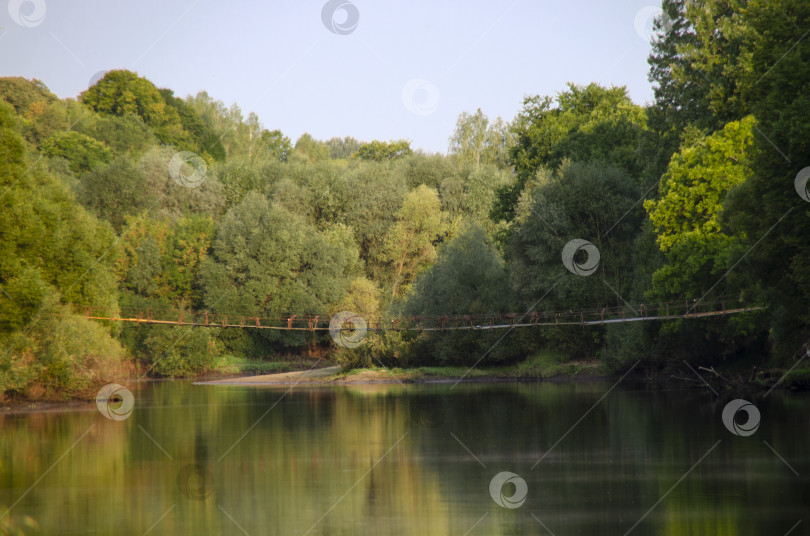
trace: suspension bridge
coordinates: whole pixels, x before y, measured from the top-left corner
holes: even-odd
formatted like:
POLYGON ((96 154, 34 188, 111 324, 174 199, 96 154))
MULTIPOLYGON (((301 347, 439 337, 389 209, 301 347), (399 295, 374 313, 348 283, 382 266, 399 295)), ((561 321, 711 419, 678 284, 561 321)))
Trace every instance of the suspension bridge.
MULTIPOLYGON (((369 332, 398 331, 432 331, 489 330, 557 326, 594 326, 621 323, 652 321, 668 321, 714 317, 747 313, 762 310, 762 306, 745 304, 736 300, 721 300, 709 303, 698 303, 686 300, 652 305, 644 304, 561 311, 532 311, 520 313, 446 315, 436 316, 400 316, 388 318, 374 317, 365 318, 360 315, 349 314, 343 323, 356 324, 361 317, 369 332)), ((287 314, 268 316, 254 316, 242 314, 225 314, 220 312, 179 310, 123 310, 114 315, 85 307, 83 316, 92 320, 157 325, 172 325, 192 327, 258 329, 289 331, 329 331, 332 316, 321 314, 287 314)), ((350 326, 341 329, 351 330, 350 326)))

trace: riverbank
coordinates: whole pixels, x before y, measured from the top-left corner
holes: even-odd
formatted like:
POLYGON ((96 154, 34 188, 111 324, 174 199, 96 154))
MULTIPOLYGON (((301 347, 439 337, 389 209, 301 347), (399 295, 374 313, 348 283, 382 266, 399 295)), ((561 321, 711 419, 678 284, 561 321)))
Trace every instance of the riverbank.
POLYGON ((194 382, 198 384, 217 385, 270 385, 386 383, 413 383, 475 381, 563 380, 574 379, 602 379, 609 376, 600 361, 574 361, 564 362, 557 354, 549 352, 539 354, 520 363, 508 366, 484 368, 466 367, 439 367, 391 368, 377 367, 343 370, 338 366, 299 371, 252 375, 194 382))
MULTIPOLYGON (((353 384, 398 383, 406 384, 427 383, 537 381, 587 381, 616 379, 599 360, 566 361, 562 355, 552 351, 538 353, 522 362, 498 367, 436 367, 392 368, 376 367, 345 370, 327 359, 297 357, 282 361, 262 361, 226 356, 217 361, 213 369, 197 376, 175 379, 181 381, 190 381, 197 385, 254 385, 258 386, 309 385, 323 386, 353 384)), ((774 387, 792 390, 810 390, 810 369, 797 367, 792 370, 783 368, 751 369, 740 363, 732 366, 714 369, 697 367, 701 377, 688 375, 684 370, 676 374, 662 371, 656 375, 638 371, 633 377, 646 383, 704 389, 710 388, 717 392, 730 389, 750 388, 768 390, 774 387)), ((71 398, 7 398, 0 403, 0 414, 41 413, 92 408, 96 389, 84 395, 71 398)), ((140 378, 136 375, 117 382, 132 388, 133 383, 145 382, 175 381, 173 378, 140 378)))

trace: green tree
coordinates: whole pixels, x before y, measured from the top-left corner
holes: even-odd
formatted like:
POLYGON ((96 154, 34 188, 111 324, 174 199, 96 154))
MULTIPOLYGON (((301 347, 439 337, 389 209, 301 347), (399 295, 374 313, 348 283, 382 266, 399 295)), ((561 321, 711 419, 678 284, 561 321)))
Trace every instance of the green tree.
POLYGON ((159 376, 180 377, 198 375, 211 369, 215 358, 219 351, 213 337, 210 329, 181 326, 160 326, 153 330, 143 344, 146 353, 154 359, 154 365, 153 372, 159 376))
MULTIPOLYGON (((322 233, 308 226, 303 218, 289 212, 254 192, 250 192, 240 204, 229 210, 220 225, 212 246, 212 255, 203 261, 201 272, 205 293, 205 303, 212 311, 252 316, 277 317, 292 314, 324 314, 340 301, 359 270, 356 247, 348 229, 337 229, 322 233)), ((296 346, 304 344, 307 334, 261 330, 256 335, 261 340, 296 346)))
POLYGON ((94 111, 118 116, 134 115, 140 117, 152 130, 159 139, 165 143, 178 143, 182 145, 189 142, 189 134, 184 130, 180 115, 175 107, 167 105, 159 89, 147 79, 127 70, 111 70, 97 83, 81 94, 81 101, 94 111))
POLYGON ((94 218, 77 203, 64 184, 48 173, 42 165, 27 162, 25 149, 12 106, 0 101, 0 196, 4 208, 0 213, 0 338, 3 349, 0 353, 0 393, 10 390, 35 396, 68 396, 81 393, 95 382, 108 379, 122 357, 121 347, 110 338, 108 328, 97 325, 75 315, 74 308, 91 307, 101 315, 118 313, 116 284, 111 265, 116 250, 112 228, 94 218), (94 372, 92 379, 85 371, 89 366, 94 372))
POLYGON ((342 203, 341 220, 353 229, 355 238, 360 248, 361 257, 366 263, 367 274, 373 281, 381 283, 385 277, 386 261, 383 251, 387 234, 395 223, 397 211, 402 207, 404 197, 408 192, 406 181, 402 174, 396 173, 387 166, 359 161, 345 172, 345 198, 342 203))
POLYGON ((29 80, 19 77, 0 77, 0 97, 13 106, 15 111, 18 115, 23 116, 30 110, 32 105, 36 103, 52 103, 58 100, 58 97, 50 91, 44 83, 37 79, 29 80))
POLYGON ((88 113, 87 116, 76 122, 75 130, 99 141, 112 151, 115 156, 121 156, 126 155, 134 157, 143 153, 150 147, 158 144, 158 141, 140 117, 132 115, 122 116, 115 116, 88 113))
POLYGON ((642 135, 646 128, 646 111, 631 101, 624 87, 605 88, 593 83, 587 86, 569 84, 568 90, 560 93, 556 98, 535 96, 525 98, 523 108, 515 120, 516 141, 511 151, 511 161, 516 171, 517 181, 513 186, 502 188, 493 212, 493 219, 511 221, 517 201, 526 181, 533 177, 541 167, 557 168, 567 159, 582 162, 599 161, 615 165, 637 181, 641 176, 641 168, 637 160, 637 149, 642 135))
POLYGON ((405 140, 398 140, 389 142, 374 140, 374 141, 361 144, 353 156, 363 160, 379 162, 389 160, 394 160, 412 154, 409 141, 405 140))
POLYGON ((158 289, 158 281, 162 274, 162 270, 159 247, 155 241, 151 236, 147 236, 145 240, 141 243, 137 251, 137 262, 129 271, 127 275, 127 285, 140 295, 149 297, 157 293, 158 289))
POLYGON ((691 126, 699 130, 714 130, 717 126, 716 119, 710 111, 706 88, 708 82, 686 54, 684 50, 692 50, 700 44, 693 23, 687 16, 687 6, 690 0, 662 0, 662 11, 666 16, 666 28, 662 27, 663 21, 658 19, 655 26, 659 37, 653 40, 651 53, 648 58, 650 69, 647 79, 652 83, 655 102, 648 109, 650 136, 644 140, 648 164, 647 168, 652 180, 657 180, 665 170, 671 156, 679 149, 685 129, 691 126))
MULTIPOLYGON (((522 306, 527 312, 532 305, 537 312, 588 309, 611 306, 623 306, 633 284, 634 244, 644 212, 637 204, 638 194, 633 180, 621 169, 605 164, 571 162, 565 164, 554 173, 544 169, 527 185, 521 197, 510 242, 511 275, 523 300, 522 306), (566 270, 562 257, 564 247, 573 239, 588 240, 598 249, 599 261, 595 272, 587 276, 575 275, 566 270)), ((603 329, 577 328, 555 330, 550 334, 551 344, 573 356, 594 356, 603 343, 603 329)), ((574 257, 574 262, 582 263, 586 258, 574 257)))
POLYGON ((303 133, 295 143, 295 151, 299 154, 304 156, 312 162, 329 159, 330 153, 330 149, 328 145, 321 141, 314 139, 309 133, 303 133))
POLYGON ((391 293, 392 299, 398 297, 402 287, 411 283, 418 273, 435 260, 435 241, 445 232, 446 224, 444 215, 441 211, 441 205, 437 191, 423 185, 406 195, 402 206, 396 213, 397 222, 387 234, 383 251, 383 259, 391 265, 392 274, 391 293))
POLYGON ((272 131, 264 130, 261 133, 261 145, 264 152, 267 157, 278 160, 282 162, 286 162, 292 147, 290 139, 282 134, 282 132, 277 129, 272 131))
POLYGON ((483 164, 506 165, 508 158, 508 152, 513 145, 513 138, 509 129, 509 125, 498 117, 492 124, 479 107, 474 115, 464 112, 457 118, 456 126, 449 143, 449 153, 455 156, 459 163, 463 166, 469 166, 478 167, 483 164))
POLYGON ((64 158, 69 162, 70 168, 75 174, 90 171, 102 164, 110 161, 112 155, 104 144, 88 136, 75 131, 67 131, 58 133, 42 142, 41 147, 43 154, 47 156, 64 158))
POLYGON ((67 113, 64 104, 60 101, 38 101, 31 104, 23 116, 24 126, 24 135, 26 139, 39 146, 46 140, 54 136, 59 132, 68 129, 67 113))
POLYGON ((122 229, 127 216, 136 214, 150 207, 152 203, 147 178, 138 166, 134 164, 127 158, 121 157, 114 160, 109 164, 81 176, 78 197, 82 204, 89 209, 98 217, 109 222, 118 230, 122 229))
MULTIPOLYGON (((660 248, 667 256, 667 263, 653 275, 654 294, 659 298, 700 298, 717 283, 720 276, 733 262, 729 257, 736 238, 726 234, 721 227, 722 204, 731 188, 746 181, 751 175, 749 157, 753 141, 754 118, 749 117, 741 121, 731 122, 722 130, 675 154, 661 182, 659 198, 645 202, 660 248)), ((723 295, 722 289, 718 289, 715 295, 723 295)))
MULTIPOLYGON (((484 315, 503 314, 512 311, 516 301, 505 264, 482 228, 474 223, 438 251, 436 263, 418 276, 407 298, 403 310, 406 315, 435 317, 461 315, 484 315)), ((515 356, 516 348, 509 344, 497 345, 492 352, 486 352, 502 334, 490 332, 468 331, 426 334, 420 335, 421 342, 416 347, 418 351, 410 358, 411 362, 429 362, 428 355, 440 363, 473 365, 481 355, 486 355, 485 365, 515 356), (426 348, 429 353, 423 353, 426 348)))
POLYGON ((228 107, 221 101, 213 99, 205 91, 201 91, 197 95, 186 97, 186 103, 193 108, 211 132, 217 136, 214 140, 204 142, 204 147, 212 147, 217 144, 221 144, 228 159, 239 156, 247 156, 248 151, 245 144, 244 135, 243 116, 240 108, 235 105, 228 107))
POLYGON ((678 51, 689 65, 682 61, 678 62, 673 69, 673 75, 681 86, 696 85, 703 90, 702 100, 707 103, 711 114, 705 114, 699 125, 710 130, 719 129, 728 122, 740 119, 750 112, 744 93, 746 79, 750 70, 750 27, 746 10, 749 3, 745 0, 720 0, 712 2, 688 2, 685 13, 694 28, 694 38, 686 40, 678 46, 678 51))
POLYGON ((330 158, 335 159, 349 159, 359 148, 361 144, 358 140, 351 136, 347 136, 343 138, 335 137, 331 138, 326 142, 330 149, 330 158))
POLYGON ((436 189, 440 188, 442 182, 452 176, 460 177, 461 173, 451 160, 439 154, 426 154, 419 152, 396 160, 393 169, 394 173, 403 176, 409 189, 414 189, 421 185, 436 189))
POLYGON ((212 160, 222 161, 226 160, 226 153, 218 134, 205 123, 194 107, 174 95, 173 91, 169 89, 159 89, 160 93, 169 108, 173 109, 176 113, 184 130, 188 134, 183 140, 175 139, 174 144, 182 148, 192 150, 201 154, 207 154, 212 160))
POLYGON ((802 37, 805 28, 810 25, 810 4, 796 0, 755 0, 742 10, 742 24, 748 37, 745 51, 741 52, 751 66, 745 71, 743 96, 756 120, 750 178, 730 192, 723 218, 731 233, 742 238, 739 255, 748 254, 731 274, 745 279, 749 298, 768 304, 768 318, 772 348, 780 363, 788 363, 790 358, 800 354, 810 326, 807 304, 810 297, 810 262, 810 250, 806 238, 810 233, 809 204, 797 194, 794 185, 798 172, 808 165, 810 150, 810 97, 807 90, 810 85, 810 41, 802 37))
POLYGON ((202 289, 200 285, 199 277, 201 266, 208 253, 214 234, 215 228, 213 218, 203 215, 191 214, 180 219, 176 222, 168 239, 166 255, 167 260, 165 269, 166 279, 171 289, 172 297, 183 305, 198 307, 202 305, 202 289))

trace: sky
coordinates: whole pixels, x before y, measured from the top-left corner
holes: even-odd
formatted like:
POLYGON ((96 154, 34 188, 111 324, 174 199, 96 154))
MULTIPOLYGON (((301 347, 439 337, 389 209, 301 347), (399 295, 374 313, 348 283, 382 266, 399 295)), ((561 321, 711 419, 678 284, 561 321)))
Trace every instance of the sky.
POLYGON ((652 102, 652 90, 647 78, 652 19, 659 10, 656 0, 507 0, 503 1, 379 0, 297 0, 293 1, 251 0, 2 0, 8 9, 0 9, 0 75, 40 79, 59 97, 77 97, 99 72, 119 68, 132 70, 181 97, 203 91, 229 105, 237 103, 245 115, 254 111, 267 129, 279 129, 294 141, 305 131, 319 139, 351 135, 362 141, 408 139, 413 149, 445 153, 458 115, 481 108, 488 117, 512 120, 527 95, 554 95, 566 88, 566 83, 626 86, 632 99, 639 104, 652 102))

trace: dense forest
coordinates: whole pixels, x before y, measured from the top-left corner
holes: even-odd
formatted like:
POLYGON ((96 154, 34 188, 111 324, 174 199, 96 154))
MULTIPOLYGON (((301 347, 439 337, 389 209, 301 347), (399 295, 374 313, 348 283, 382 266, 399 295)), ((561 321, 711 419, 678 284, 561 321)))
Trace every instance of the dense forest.
MULTIPOLYGON (((203 92, 182 98, 129 70, 113 70, 75 98, 60 99, 38 80, 0 77, 0 394, 33 398, 78 396, 111 379, 134 375, 189 376, 208 372, 224 355, 268 361, 303 354, 329 357, 347 366, 509 365, 542 351, 556 351, 564 360, 599 359, 611 373, 663 374, 686 361, 695 365, 788 370, 804 355, 810 326, 810 191, 807 187, 810 161, 810 42, 801 32, 810 26, 810 4, 797 0, 727 0, 711 3, 665 0, 649 60, 655 102, 645 106, 632 102, 625 88, 570 84, 556 95, 527 95, 513 120, 490 119, 480 110, 459 115, 446 155, 413 151, 408 140, 316 139, 305 133, 297 141, 203 92), (543 312, 676 303, 697 307, 728 302, 762 307, 755 312, 702 319, 528 329, 443 332, 391 331, 368 335, 361 347, 337 349, 327 333, 128 324, 87 319, 88 311, 108 318, 134 311, 203 311, 221 315, 279 318, 295 313, 319 315, 322 320, 346 309, 367 318, 428 317, 543 312), (587 277, 566 272, 560 253, 572 239, 588 240, 599 251, 599 265, 587 277)), ((805 362, 790 373, 797 383, 810 375, 805 362)))

